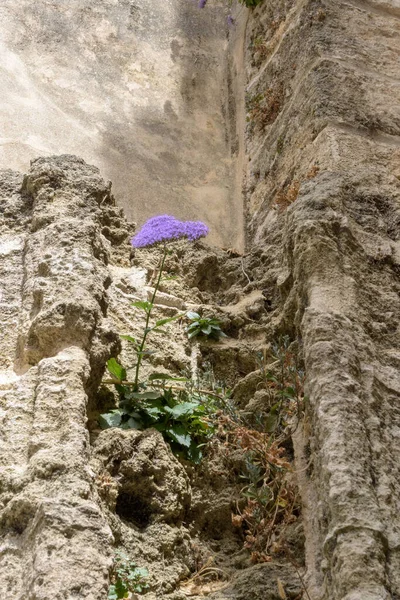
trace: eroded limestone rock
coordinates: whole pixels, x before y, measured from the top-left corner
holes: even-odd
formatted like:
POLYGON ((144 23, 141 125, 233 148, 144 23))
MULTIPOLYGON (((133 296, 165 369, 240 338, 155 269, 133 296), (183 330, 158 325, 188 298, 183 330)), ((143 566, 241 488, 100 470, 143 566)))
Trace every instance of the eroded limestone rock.
POLYGON ((247 148, 250 160, 247 175, 247 193, 252 244, 267 247, 271 256, 264 269, 272 275, 271 264, 277 268, 274 286, 279 291, 278 310, 271 314, 271 324, 301 339, 305 360, 309 405, 303 427, 296 434, 296 448, 305 519, 308 591, 313 600, 384 600, 400 596, 398 499, 399 495, 397 420, 399 393, 399 351, 400 293, 398 256, 400 205, 398 172, 400 112, 396 99, 399 92, 399 19, 397 2, 328 2, 267 1, 255 11, 249 23, 247 43, 248 85, 247 148))
POLYGON ((190 496, 190 485, 185 471, 173 454, 160 433, 155 430, 138 431, 132 430, 127 431, 111 429, 100 433, 93 447, 94 459, 99 465, 100 472, 107 471, 118 483, 118 495, 116 499, 116 512, 121 517, 138 524, 139 528, 161 521, 174 524, 178 527, 182 521, 189 504, 190 496))
POLYGON ((88 467, 90 449, 87 422, 88 396, 102 374, 106 358, 118 347, 118 339, 106 322, 109 241, 101 234, 103 215, 112 222, 115 209, 109 187, 99 176, 98 170, 85 164, 82 160, 68 156, 34 161, 30 172, 23 181, 17 173, 3 172, 1 182, 2 198, 0 260, 1 268, 1 319, 6 335, 2 337, 0 383, 2 441, 0 449, 1 478, 0 493, 1 552, 0 587, 7 596, 22 599, 88 598, 95 600, 106 595, 112 556, 113 539, 110 528, 96 500, 93 474, 88 467))

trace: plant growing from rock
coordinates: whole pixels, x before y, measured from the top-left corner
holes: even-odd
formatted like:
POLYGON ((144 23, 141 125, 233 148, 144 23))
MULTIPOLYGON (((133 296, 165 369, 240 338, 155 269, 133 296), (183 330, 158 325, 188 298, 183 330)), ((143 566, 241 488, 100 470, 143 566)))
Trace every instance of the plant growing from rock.
POLYGON ((189 311, 186 316, 191 323, 187 326, 186 330, 189 339, 196 337, 205 337, 218 340, 222 337, 228 337, 223 332, 221 328, 221 322, 217 319, 213 317, 208 318, 200 316, 197 312, 189 311))
POLYGON ((299 418, 305 402, 303 390, 304 374, 299 367, 296 353, 292 351, 289 338, 285 336, 272 345, 269 357, 272 361, 267 364, 265 353, 260 356, 262 380, 260 385, 269 392, 270 405, 268 413, 259 422, 259 428, 249 427, 240 415, 235 418, 221 411, 218 416, 218 437, 225 450, 228 466, 230 456, 234 453, 242 455, 242 469, 240 477, 243 484, 236 511, 232 516, 232 524, 243 531, 245 537, 244 546, 250 551, 253 562, 272 561, 271 554, 282 551, 281 539, 284 531, 288 524, 296 520, 299 508, 296 486, 291 477, 291 466, 286 443, 290 437, 290 421, 296 414, 299 418))
MULTIPOLYGON (((216 395, 206 390, 198 391, 187 378, 175 378, 163 373, 153 373, 145 382, 140 379, 142 361, 152 353, 147 347, 147 341, 150 333, 165 333, 163 326, 183 316, 180 314, 152 322, 152 315, 158 290, 160 285, 168 249, 167 241, 183 238, 194 241, 208 234, 208 229, 205 223, 189 221, 184 222, 167 215, 162 215, 148 220, 132 241, 134 247, 160 246, 161 250, 160 264, 153 292, 150 301, 135 301, 133 306, 143 311, 145 319, 143 334, 139 340, 130 335, 120 336, 132 344, 136 355, 133 381, 127 381, 127 370, 114 357, 107 362, 108 369, 113 378, 109 383, 114 383, 119 396, 119 404, 118 408, 100 416, 99 422, 102 427, 119 427, 123 429, 142 429, 153 427, 160 431, 175 453, 194 462, 200 462, 202 455, 201 448, 213 431, 208 416, 214 409, 212 400, 216 395)), ((206 331, 217 332, 220 330, 217 320, 208 320, 207 325, 202 328, 206 331)))
POLYGON ((307 400, 304 394, 304 387, 305 373, 299 364, 297 352, 293 350, 289 336, 282 336, 273 343, 270 352, 271 363, 266 365, 266 356, 262 353, 258 354, 260 369, 263 379, 261 386, 268 390, 271 400, 268 416, 264 426, 266 431, 276 437, 280 434, 287 435, 288 420, 296 413, 299 418, 307 400))
POLYGON ((146 580, 149 574, 147 569, 137 567, 136 564, 130 561, 128 556, 122 551, 117 551, 113 568, 112 581, 114 582, 110 585, 108 593, 108 600, 118 600, 128 598, 131 592, 132 593, 140 594, 146 591, 149 587, 146 580))

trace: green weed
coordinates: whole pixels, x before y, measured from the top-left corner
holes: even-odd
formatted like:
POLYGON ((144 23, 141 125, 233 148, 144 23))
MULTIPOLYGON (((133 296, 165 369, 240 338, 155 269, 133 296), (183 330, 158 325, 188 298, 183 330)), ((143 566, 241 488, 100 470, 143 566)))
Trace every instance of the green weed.
POLYGON ((149 587, 145 580, 148 576, 148 570, 145 568, 140 568, 130 561, 128 556, 123 551, 117 551, 114 564, 112 578, 113 583, 110 585, 108 593, 108 600, 118 600, 130 597, 129 596, 130 592, 140 594, 146 591, 149 587))
POLYGON ((115 384, 119 395, 119 407, 111 412, 101 415, 99 421, 102 428, 116 427, 141 430, 152 427, 158 430, 169 444, 175 454, 198 464, 202 458, 202 447, 214 432, 214 428, 208 417, 215 411, 215 399, 206 391, 199 391, 188 387, 168 385, 168 381, 189 382, 183 378, 173 378, 161 373, 153 373, 146 384, 141 384, 138 390, 127 385, 115 384))
POLYGON ((198 313, 189 311, 186 316, 191 322, 187 327, 186 330, 189 339, 196 337, 205 337, 218 340, 222 337, 227 337, 221 328, 221 323, 218 319, 214 318, 201 317, 198 313))

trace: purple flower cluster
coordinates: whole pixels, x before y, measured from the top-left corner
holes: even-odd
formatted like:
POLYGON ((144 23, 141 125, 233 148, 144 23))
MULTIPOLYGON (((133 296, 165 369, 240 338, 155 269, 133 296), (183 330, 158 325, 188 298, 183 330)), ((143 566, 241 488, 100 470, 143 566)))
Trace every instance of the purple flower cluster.
POLYGON ((207 0, 199 0, 198 5, 198 7, 202 9, 203 8, 206 6, 207 2, 207 0))
POLYGON ((207 235, 209 231, 208 227, 201 221, 181 221, 170 215, 159 215, 148 220, 134 237, 131 242, 133 246, 137 248, 151 246, 160 242, 164 242, 177 239, 186 238, 192 242, 207 235))

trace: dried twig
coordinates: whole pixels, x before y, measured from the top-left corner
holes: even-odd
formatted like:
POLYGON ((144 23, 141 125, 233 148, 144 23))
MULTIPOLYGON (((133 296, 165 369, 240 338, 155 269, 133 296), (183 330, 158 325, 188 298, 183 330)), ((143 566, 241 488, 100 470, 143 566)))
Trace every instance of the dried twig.
POLYGON ((252 283, 249 277, 244 268, 243 257, 241 259, 241 268, 243 273, 246 277, 250 285, 252 283))
POLYGON ((293 559, 290 552, 286 546, 284 546, 283 549, 286 556, 289 561, 294 568, 300 581, 308 600, 312 600, 308 592, 307 586, 306 586, 303 578, 296 563, 293 559))

